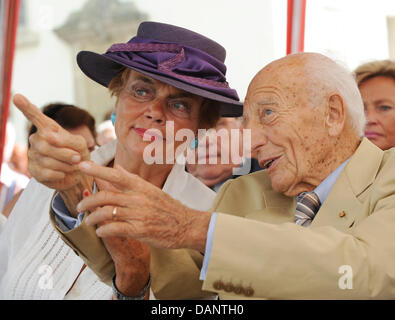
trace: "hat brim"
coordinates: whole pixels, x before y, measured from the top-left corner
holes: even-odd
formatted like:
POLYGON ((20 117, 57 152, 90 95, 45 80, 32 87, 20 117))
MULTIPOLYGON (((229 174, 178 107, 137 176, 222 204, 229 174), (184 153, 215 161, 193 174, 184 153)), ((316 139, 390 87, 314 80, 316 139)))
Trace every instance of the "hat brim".
POLYGON ((90 78, 96 82, 106 87, 107 87, 114 76, 119 72, 122 67, 127 67, 147 76, 185 91, 205 98, 221 102, 221 117, 238 117, 242 115, 243 111, 243 104, 240 102, 213 92, 194 86, 182 81, 144 70, 139 69, 138 67, 124 64, 113 59, 90 51, 80 51, 77 56, 77 63, 81 70, 90 78))

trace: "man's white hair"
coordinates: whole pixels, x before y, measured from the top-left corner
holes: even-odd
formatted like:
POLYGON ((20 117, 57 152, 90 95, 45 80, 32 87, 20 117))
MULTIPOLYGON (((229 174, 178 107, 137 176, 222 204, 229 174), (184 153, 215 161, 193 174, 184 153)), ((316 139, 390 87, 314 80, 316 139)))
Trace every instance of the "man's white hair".
MULTIPOLYGON (((300 53, 292 55, 295 60, 298 60, 298 65, 305 70, 308 75, 306 86, 309 86, 309 80, 310 84, 311 90, 319 90, 326 94, 329 92, 338 92, 343 99, 349 118, 350 123, 360 138, 364 136, 364 130, 366 122, 363 101, 356 82, 353 73, 340 64, 325 56, 317 53, 300 53)), ((312 106, 316 106, 321 105, 319 101, 311 101, 312 106)), ((322 99, 322 95, 318 94, 315 98, 322 99)))

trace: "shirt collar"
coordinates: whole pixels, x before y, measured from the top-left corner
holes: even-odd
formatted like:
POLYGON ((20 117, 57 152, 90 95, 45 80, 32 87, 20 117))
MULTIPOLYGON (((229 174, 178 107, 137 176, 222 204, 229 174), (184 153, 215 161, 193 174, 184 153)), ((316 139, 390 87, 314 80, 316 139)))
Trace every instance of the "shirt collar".
POLYGON ((329 193, 334 185, 340 174, 350 159, 349 157, 346 161, 345 161, 335 170, 325 179, 314 189, 314 191, 317 195, 322 205, 323 203, 326 199, 329 193))

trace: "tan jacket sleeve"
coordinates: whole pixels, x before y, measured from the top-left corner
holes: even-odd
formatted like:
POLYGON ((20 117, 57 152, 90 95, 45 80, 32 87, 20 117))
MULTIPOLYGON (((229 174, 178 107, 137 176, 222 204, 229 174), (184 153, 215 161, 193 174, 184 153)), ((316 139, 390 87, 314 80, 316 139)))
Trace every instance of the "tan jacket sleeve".
MULTIPOLYGON (((363 201, 363 208, 368 214, 344 233, 329 225, 304 228, 291 223, 272 224, 220 213, 216 225, 212 251, 206 279, 203 286, 204 290, 219 292, 222 299, 227 293, 222 289, 216 289, 218 282, 252 289, 252 298, 288 299, 395 299, 395 177, 394 173, 395 159, 394 152, 381 169, 370 189, 369 200, 363 201)), ((223 197, 229 199, 239 191, 229 189, 223 197)), ((227 205, 218 200, 215 210, 227 205)))
POLYGON ((171 299, 171 300, 186 299, 212 299, 217 296, 211 292, 202 291, 202 287, 203 281, 199 280, 200 272, 203 260, 203 255, 199 252, 194 250, 180 249, 163 249, 151 248, 151 273, 152 279, 151 284, 152 290, 156 298, 164 300, 171 299))
POLYGON ((84 262, 99 278, 103 282, 111 286, 113 277, 115 273, 115 268, 112 259, 101 240, 96 234, 95 228, 87 226, 85 222, 86 215, 80 225, 72 230, 66 232, 61 229, 57 224, 54 217, 54 213, 51 208, 50 215, 50 219, 52 224, 64 242, 72 248, 75 252, 78 255, 82 258, 84 262))
MULTIPOLYGON (((196 251, 183 249, 171 250, 151 248, 151 289, 157 299, 210 299, 216 295, 211 292, 202 291, 202 285, 203 281, 199 280, 201 266, 203 259, 202 254, 196 251)), ((70 231, 65 232, 58 226, 54 218, 54 212, 50 212, 51 221, 56 230, 65 243, 68 245, 82 258, 86 265, 94 271, 100 280, 111 286, 112 278, 115 273, 115 269, 112 259, 101 240, 96 235, 95 228, 89 227, 85 224, 85 217, 80 226, 70 231)))

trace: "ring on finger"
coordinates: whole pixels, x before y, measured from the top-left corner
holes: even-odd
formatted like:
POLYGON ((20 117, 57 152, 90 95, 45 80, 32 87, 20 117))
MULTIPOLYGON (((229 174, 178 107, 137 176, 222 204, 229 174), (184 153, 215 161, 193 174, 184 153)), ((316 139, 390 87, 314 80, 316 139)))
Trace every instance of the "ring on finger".
POLYGON ((117 207, 114 207, 113 211, 112 212, 112 216, 113 220, 116 220, 118 218, 116 217, 117 211, 117 207))

